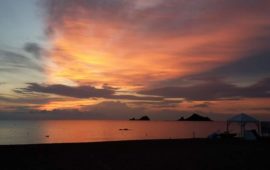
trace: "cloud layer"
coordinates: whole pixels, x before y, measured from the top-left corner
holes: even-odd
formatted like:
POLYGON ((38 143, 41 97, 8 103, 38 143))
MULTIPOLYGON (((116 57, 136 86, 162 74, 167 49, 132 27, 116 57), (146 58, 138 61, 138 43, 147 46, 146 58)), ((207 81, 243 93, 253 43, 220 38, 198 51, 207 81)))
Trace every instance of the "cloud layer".
POLYGON ((185 113, 193 112, 229 114, 233 112, 246 111, 254 114, 261 113, 267 113, 270 100, 270 71, 269 66, 270 52, 269 47, 270 39, 269 0, 123 0, 40 0, 39 7, 42 12, 44 30, 46 35, 43 40, 24 43, 23 47, 12 48, 0 47, 0 78, 1 86, 0 99, 1 103, 0 109, 17 112, 44 110, 44 114, 55 113, 68 113, 70 117, 83 116, 85 112, 88 117, 117 117, 123 116, 125 111, 128 115, 135 112, 155 113, 161 117, 172 117, 180 112, 185 113), (42 41, 46 41, 46 45, 42 46, 42 41))
POLYGON ((56 85, 40 85, 36 83, 30 83, 28 87, 21 89, 21 92, 37 92, 53 94, 66 96, 79 98, 83 98, 106 97, 110 96, 114 94, 114 90, 109 88, 106 88, 98 89, 94 87, 88 86, 72 87, 64 85, 54 84, 56 85))
POLYGON ((28 87, 22 88, 15 90, 18 93, 30 93, 30 94, 34 92, 51 94, 70 97, 83 99, 86 98, 95 98, 116 99, 137 100, 161 100, 164 98, 158 97, 146 96, 142 96, 119 94, 115 94, 117 93, 117 89, 107 86, 106 85, 101 88, 96 88, 92 86, 70 86, 58 84, 46 85, 42 85, 35 83, 28 83, 28 87))
POLYGON ((168 98, 184 98, 188 100, 203 100, 201 101, 210 100, 230 99, 249 98, 270 98, 270 78, 262 80, 253 85, 245 87, 240 87, 236 85, 230 84, 220 80, 209 80, 200 84, 182 87, 181 86, 175 87, 166 87, 160 88, 141 91, 140 93, 148 95, 156 95, 168 98))
POLYGON ((269 1, 265 0, 260 1, 226 0, 219 1, 213 0, 200 1, 194 0, 190 1, 182 0, 157 0, 145 1, 137 0, 133 1, 117 0, 85 0, 79 1, 67 0, 51 1, 44 3, 47 10, 47 27, 57 36, 52 41, 54 48, 51 52, 51 59, 58 67, 48 69, 50 80, 54 83, 62 78, 62 84, 66 80, 71 80, 78 83, 94 83, 98 85, 106 83, 123 88, 135 88, 148 86, 156 82, 199 73, 214 69, 234 61, 265 50, 269 41, 270 32, 269 28, 268 11, 269 1))

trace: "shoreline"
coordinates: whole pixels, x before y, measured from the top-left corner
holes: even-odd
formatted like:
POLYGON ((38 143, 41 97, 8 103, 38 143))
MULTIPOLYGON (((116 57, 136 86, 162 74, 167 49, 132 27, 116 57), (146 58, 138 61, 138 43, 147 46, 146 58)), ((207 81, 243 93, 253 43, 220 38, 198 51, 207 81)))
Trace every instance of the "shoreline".
POLYGON ((128 141, 97 142, 85 143, 68 143, 46 144, 16 145, 0 145, 2 169, 78 169, 98 169, 103 170, 114 169, 118 170, 153 169, 188 169, 192 170, 197 169, 240 169, 270 169, 270 161, 268 161, 268 155, 270 151, 270 140, 251 141, 237 140, 221 140, 215 141, 196 138, 198 139, 172 139, 150 140, 128 141))
MULTIPOLYGON (((117 143, 132 143, 157 142, 161 142, 176 141, 180 142, 189 141, 205 141, 209 139, 205 138, 167 138, 165 139, 144 139, 132 140, 134 139, 128 140, 121 140, 103 141, 98 141, 80 142, 71 142, 47 143, 27 143, 9 144, 0 144, 0 150, 2 146, 3 147, 7 147, 12 146, 16 147, 31 146, 39 146, 54 145, 101 145, 117 143)), ((238 140, 237 138, 236 140, 238 140)))

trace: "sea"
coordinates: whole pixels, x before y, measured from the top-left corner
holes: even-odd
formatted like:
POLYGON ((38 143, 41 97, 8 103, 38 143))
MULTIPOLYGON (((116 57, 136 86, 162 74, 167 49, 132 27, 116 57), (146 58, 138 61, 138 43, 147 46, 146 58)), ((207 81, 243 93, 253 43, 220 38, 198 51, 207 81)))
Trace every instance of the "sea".
MULTIPOLYGON (((112 141, 138 140, 159 139, 175 139, 198 138, 205 138, 210 134, 216 132, 222 132, 226 130, 226 122, 219 122, 215 121, 207 122, 169 121, 140 121, 106 120, 54 120, 30 121, 20 120, 18 121, 2 120, 0 122, 0 145, 27 144, 57 143, 66 143, 89 142, 112 141)), ((239 125, 233 125, 229 127, 231 132, 239 132, 239 125)))

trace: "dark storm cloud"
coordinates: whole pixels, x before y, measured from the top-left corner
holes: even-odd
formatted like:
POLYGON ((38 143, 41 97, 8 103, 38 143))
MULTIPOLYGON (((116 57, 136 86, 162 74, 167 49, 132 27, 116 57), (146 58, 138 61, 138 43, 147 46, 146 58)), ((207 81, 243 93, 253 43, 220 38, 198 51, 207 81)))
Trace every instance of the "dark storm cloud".
POLYGON ((137 100, 161 100, 164 98, 158 97, 144 96, 124 95, 116 95, 117 89, 108 86, 104 86, 101 88, 97 88, 90 86, 78 86, 74 87, 65 85, 58 84, 48 85, 42 85, 35 83, 28 83, 28 86, 24 88, 17 89, 13 90, 18 93, 29 93, 36 92, 43 93, 52 94, 70 97, 79 98, 97 98, 116 99, 137 100))
POLYGON ((173 98, 184 98, 188 100, 217 100, 221 99, 246 98, 269 98, 270 96, 270 78, 266 78, 266 79, 260 81, 253 85, 246 87, 241 87, 218 80, 207 81, 203 83, 199 84, 182 87, 166 87, 160 88, 141 91, 140 93, 150 95, 156 95, 164 97, 173 98))

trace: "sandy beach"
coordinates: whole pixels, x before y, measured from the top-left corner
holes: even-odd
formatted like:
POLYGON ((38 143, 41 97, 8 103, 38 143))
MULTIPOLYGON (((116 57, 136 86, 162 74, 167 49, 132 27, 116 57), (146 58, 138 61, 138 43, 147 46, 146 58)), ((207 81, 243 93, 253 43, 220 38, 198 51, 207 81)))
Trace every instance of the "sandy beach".
POLYGON ((205 139, 190 139, 186 140, 158 140, 136 141, 103 142, 91 143, 57 144, 18 145, 5 145, 0 146, 1 160, 1 170, 12 169, 43 170, 54 169, 70 169, 74 170, 87 169, 110 170, 110 169, 121 170, 137 170, 144 169, 148 170, 155 169, 188 169, 193 170, 198 169, 202 170, 221 169, 219 170, 240 169, 246 170, 249 169, 254 169, 258 170, 263 169, 270 169, 270 162, 268 157, 270 150, 269 140, 253 141, 230 140, 228 141, 212 141, 205 139))

